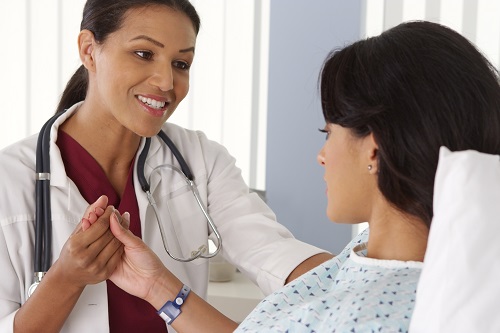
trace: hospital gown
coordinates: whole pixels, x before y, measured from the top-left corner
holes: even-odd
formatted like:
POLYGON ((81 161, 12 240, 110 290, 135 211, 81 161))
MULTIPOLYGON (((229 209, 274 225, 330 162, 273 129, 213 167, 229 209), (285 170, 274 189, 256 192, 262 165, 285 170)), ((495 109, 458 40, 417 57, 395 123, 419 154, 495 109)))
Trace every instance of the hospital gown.
POLYGON ((365 230, 348 244, 341 254, 312 270, 264 299, 242 323, 235 332, 407 332, 415 301, 416 289, 422 266, 420 262, 388 260, 381 260, 366 258, 366 243, 369 231, 365 230))

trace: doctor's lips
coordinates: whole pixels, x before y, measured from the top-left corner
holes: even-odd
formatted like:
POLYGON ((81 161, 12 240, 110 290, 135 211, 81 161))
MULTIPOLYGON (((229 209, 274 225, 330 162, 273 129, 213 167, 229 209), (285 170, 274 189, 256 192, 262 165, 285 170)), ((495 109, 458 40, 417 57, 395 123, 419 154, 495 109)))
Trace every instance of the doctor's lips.
POLYGON ((163 110, 167 108, 170 103, 166 101, 161 101, 146 97, 141 95, 137 95, 137 97, 142 103, 151 108, 159 110, 163 110))

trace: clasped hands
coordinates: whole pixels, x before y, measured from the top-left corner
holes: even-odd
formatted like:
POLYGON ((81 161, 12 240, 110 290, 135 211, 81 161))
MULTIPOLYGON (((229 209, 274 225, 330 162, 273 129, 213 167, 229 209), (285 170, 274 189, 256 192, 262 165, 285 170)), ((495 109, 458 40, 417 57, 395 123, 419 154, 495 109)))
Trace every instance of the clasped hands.
POLYGON ((140 238, 135 236, 129 229, 130 223, 130 214, 126 212, 121 214, 112 206, 108 206, 108 200, 107 196, 102 196, 88 207, 80 223, 75 229, 63 247, 60 256, 54 265, 58 270, 63 282, 67 285, 83 288, 89 284, 95 284, 108 279, 125 291, 133 295, 149 301, 154 297, 152 290, 158 280, 163 279, 165 274, 170 274, 156 255, 140 238))

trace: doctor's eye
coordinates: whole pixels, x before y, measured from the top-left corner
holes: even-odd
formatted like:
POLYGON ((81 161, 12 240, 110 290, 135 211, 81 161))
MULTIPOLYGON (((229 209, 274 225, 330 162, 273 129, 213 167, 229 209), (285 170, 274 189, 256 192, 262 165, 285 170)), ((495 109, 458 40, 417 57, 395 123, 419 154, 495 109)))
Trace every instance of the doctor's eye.
POLYGON ((184 61, 174 61, 173 64, 173 66, 181 70, 189 70, 191 65, 188 63, 184 61))
POLYGON ((138 51, 134 51, 135 54, 141 58, 145 60, 151 60, 153 57, 154 53, 150 51, 140 50, 138 51))
POLYGON ((324 139, 328 140, 330 133, 330 131, 326 129, 320 129, 322 128, 318 129, 320 132, 326 134, 326 138, 324 139))

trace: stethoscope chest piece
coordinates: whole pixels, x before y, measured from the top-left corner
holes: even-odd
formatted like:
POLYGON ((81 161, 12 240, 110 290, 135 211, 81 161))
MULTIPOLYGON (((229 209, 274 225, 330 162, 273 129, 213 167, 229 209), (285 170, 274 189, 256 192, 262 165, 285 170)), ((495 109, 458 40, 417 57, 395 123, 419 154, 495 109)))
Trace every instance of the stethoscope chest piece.
POLYGON ((33 284, 31 284, 28 290, 28 298, 32 296, 42 279, 45 273, 43 272, 35 272, 35 280, 33 284))
POLYGON ((28 292, 28 298, 31 297, 38 286, 39 284, 39 282, 35 282, 29 287, 28 292))

